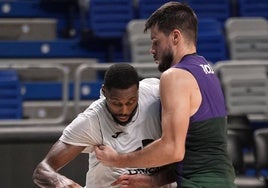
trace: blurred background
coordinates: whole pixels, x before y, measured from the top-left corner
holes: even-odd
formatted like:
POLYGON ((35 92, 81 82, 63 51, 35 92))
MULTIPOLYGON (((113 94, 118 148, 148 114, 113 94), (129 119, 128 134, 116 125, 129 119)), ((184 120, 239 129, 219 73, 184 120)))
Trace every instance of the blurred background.
MULTIPOLYGON (((141 77, 161 77, 149 51, 151 44, 149 33, 143 33, 144 24, 149 15, 168 0, 0 0, 0 188, 36 187, 32 181, 32 174, 35 167, 42 159, 67 125, 94 100, 98 98, 105 70, 113 63, 130 63, 137 68, 141 77)), ((228 114, 228 151, 234 165, 237 177, 235 181, 239 188, 258 188, 267 187, 268 167, 268 62, 268 0, 186 0, 178 2, 187 2, 195 11, 199 19, 198 42, 198 54, 206 57, 220 79, 224 92, 228 114)), ((84 186, 87 167, 87 158, 86 154, 81 154, 78 158, 60 171, 84 186)))

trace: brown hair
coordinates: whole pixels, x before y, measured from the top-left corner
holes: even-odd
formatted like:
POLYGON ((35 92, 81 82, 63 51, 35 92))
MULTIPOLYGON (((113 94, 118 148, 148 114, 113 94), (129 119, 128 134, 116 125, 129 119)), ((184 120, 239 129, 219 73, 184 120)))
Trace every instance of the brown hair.
POLYGON ((144 32, 145 32, 153 26, 157 25, 159 30, 163 32, 165 35, 169 35, 174 29, 178 29, 184 36, 188 38, 189 41, 193 41, 195 45, 197 41, 197 39, 198 21, 195 13, 191 7, 185 3, 175 2, 168 2, 163 5, 158 9, 150 16, 146 22, 144 32))

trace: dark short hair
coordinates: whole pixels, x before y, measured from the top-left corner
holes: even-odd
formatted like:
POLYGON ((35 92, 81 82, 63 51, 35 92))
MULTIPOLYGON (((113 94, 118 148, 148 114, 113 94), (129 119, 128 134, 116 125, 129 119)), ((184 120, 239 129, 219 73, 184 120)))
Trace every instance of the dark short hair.
POLYGON ((192 41, 196 44, 197 40, 198 21, 195 13, 191 7, 187 4, 186 3, 174 2, 168 2, 163 5, 154 12, 152 14, 148 19, 146 22, 144 32, 145 32, 152 27, 156 25, 157 25, 159 30, 163 32, 165 35, 169 35, 174 29, 177 29, 181 31, 188 39, 192 41))
POLYGON ((137 72, 135 68, 129 64, 127 63, 116 63, 112 65, 111 65, 105 73, 104 80, 104 87, 106 87, 109 91, 111 88, 122 89, 126 89, 134 85, 134 84, 138 86, 137 87, 139 86, 139 77, 137 72))

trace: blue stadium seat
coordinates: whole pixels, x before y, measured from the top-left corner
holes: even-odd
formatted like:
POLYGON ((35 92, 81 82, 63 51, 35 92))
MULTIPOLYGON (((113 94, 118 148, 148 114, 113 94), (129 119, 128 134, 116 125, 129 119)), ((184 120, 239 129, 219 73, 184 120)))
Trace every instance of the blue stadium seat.
MULTIPOLYGON (((185 0, 184 2, 188 3, 195 11, 199 18, 214 18, 219 20, 222 21, 226 20, 230 15, 231 13, 231 8, 230 1, 228 0, 206 0, 204 3, 204 0, 185 0)), ((146 19, 158 8, 162 5, 167 2, 170 2, 167 0, 138 0, 137 7, 137 15, 139 19, 146 19)), ((177 0, 178 2, 183 2, 181 1, 177 0)))
MULTIPOLYGON (((24 101, 49 100, 53 101, 60 100, 61 100, 62 96, 62 84, 63 83, 54 81, 55 82, 49 81, 37 82, 33 81, 31 82, 22 82, 21 84, 25 91, 25 92, 22 97, 24 101)), ((82 82, 81 85, 81 99, 90 100, 94 100, 99 98, 99 92, 102 85, 102 81, 94 81, 90 82, 82 82)), ((73 100, 74 98, 74 84, 70 82, 69 87, 69 100, 73 100)))
POLYGON ((207 58, 211 63, 215 63, 220 60, 224 60, 228 59, 226 46, 225 37, 225 36, 222 30, 222 27, 221 22, 215 19, 206 19, 204 18, 199 20, 198 40, 197 44, 197 48, 198 54, 199 54, 207 58))
POLYGON ((22 100, 20 90, 20 82, 18 78, 17 72, 13 70, 1 70, 0 73, 0 119, 21 119, 22 117, 22 100))
POLYGON ((16 18, 21 17, 44 17, 59 16, 62 14, 54 14, 52 15, 42 9, 40 5, 40 1, 36 0, 37 1, 1 1, 0 4, 1 9, 0 13, 0 17, 12 17, 16 18))
POLYGON ((59 39, 58 40, 48 41, 0 41, 0 57, 3 58, 30 58, 28 57, 35 58, 54 58, 73 57, 86 58, 84 57, 96 58, 103 62, 105 53, 102 51, 92 49, 92 50, 84 48, 79 45, 79 41, 75 40, 59 39))
POLYGON ((137 7, 136 5, 137 17, 140 19, 146 19, 157 9, 162 5, 167 2, 169 1, 167 0, 138 0, 137 7))
POLYGON ((190 3, 189 4, 194 10, 199 18, 211 18, 216 19, 222 22, 222 23, 230 16, 231 12, 231 7, 230 0, 206 0, 204 3, 204 0, 187 0, 186 2, 190 3))
POLYGON ((1 1, 0 4, 0 18, 52 18, 57 19, 58 25, 57 24, 58 31, 58 35, 65 38, 67 37, 65 32, 69 29, 71 30, 72 29, 74 33, 72 34, 75 36, 70 36, 67 38, 76 36, 78 32, 77 32, 81 27, 81 21, 79 16, 78 8, 76 8, 72 13, 68 12, 74 10, 65 5, 67 4, 57 4, 52 1, 51 0, 49 4, 42 2, 45 0, 35 0, 31 1, 27 0, 16 0, 12 1, 1 1), (70 14, 72 15, 67 15, 70 14))
MULTIPOLYGON (((11 1, 0 1, 0 8, 1 6, 0 13, 0 17, 17 18, 53 18, 64 19, 66 18, 66 14, 64 14, 68 11, 68 7, 63 5, 64 4, 59 4, 53 3, 53 1, 49 4, 42 2, 44 0, 31 0, 33 1, 25 0, 13 0, 11 1)), ((76 18, 80 17, 77 13, 76 18)))
POLYGON ((223 29, 221 24, 217 19, 213 18, 200 18, 198 24, 198 33, 203 35, 208 34, 206 35, 217 34, 221 34, 223 33, 223 29))
POLYGON ((239 16, 248 17, 253 17, 251 16, 260 17, 266 17, 264 18, 268 19, 268 1, 266 0, 239 0, 238 3, 238 8, 239 16))
POLYGON ((127 23, 132 19, 133 19, 133 12, 132 1, 126 0, 90 0, 89 13, 89 25, 92 30, 94 35, 98 37, 107 38, 111 38, 122 37, 125 31, 127 23))

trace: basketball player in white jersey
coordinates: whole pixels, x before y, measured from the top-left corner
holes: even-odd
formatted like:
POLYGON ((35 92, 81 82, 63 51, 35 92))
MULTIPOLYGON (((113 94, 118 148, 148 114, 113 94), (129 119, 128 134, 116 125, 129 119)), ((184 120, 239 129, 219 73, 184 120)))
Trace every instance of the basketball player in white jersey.
MULTIPOLYGON (((112 147, 119 153, 126 153, 141 149, 148 144, 161 137, 160 114, 159 85, 159 79, 153 78, 148 78, 140 81, 136 70, 129 64, 120 63, 113 65, 106 71, 100 99, 94 102, 82 113, 77 116, 65 129, 58 142, 56 142, 45 158, 37 167, 34 172, 33 177, 34 182, 41 187, 71 187, 75 188, 82 187, 73 181, 57 172, 60 168, 64 166, 77 156, 81 152, 89 153, 89 167, 86 178, 86 188, 103 188, 120 187, 120 185, 112 185, 120 176, 124 174, 125 179, 120 182, 121 186, 128 185, 135 185, 137 188, 146 185, 153 187, 152 183, 162 185, 170 182, 167 177, 161 178, 168 182, 161 182, 158 174, 161 174, 161 168, 115 168, 102 165, 96 158, 94 152, 94 146, 99 145, 108 145, 112 147), (131 180, 132 176, 136 178, 131 180)), ((167 185, 164 187, 171 187, 171 185, 167 185)))

